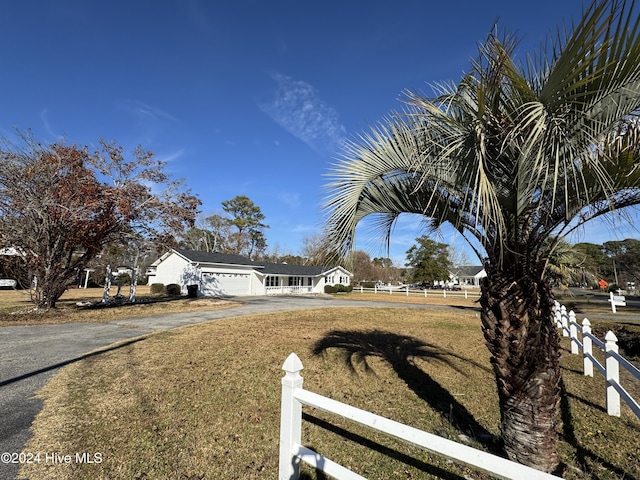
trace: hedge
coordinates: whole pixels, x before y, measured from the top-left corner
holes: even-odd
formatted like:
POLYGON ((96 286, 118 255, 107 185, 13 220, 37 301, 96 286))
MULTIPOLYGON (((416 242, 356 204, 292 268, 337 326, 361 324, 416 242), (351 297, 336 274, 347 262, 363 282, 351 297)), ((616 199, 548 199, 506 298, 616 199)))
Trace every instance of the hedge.
POLYGON ((325 285, 324 290, 326 294, 343 293, 347 293, 351 292, 353 289, 352 285, 346 286, 341 284, 337 284, 335 285, 325 285))

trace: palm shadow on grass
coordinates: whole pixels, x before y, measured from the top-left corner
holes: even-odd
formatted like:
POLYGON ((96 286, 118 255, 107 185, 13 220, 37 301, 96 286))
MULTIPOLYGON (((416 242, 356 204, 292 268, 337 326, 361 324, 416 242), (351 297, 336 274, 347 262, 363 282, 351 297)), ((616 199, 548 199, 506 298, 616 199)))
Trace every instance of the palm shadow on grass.
POLYGON ((418 359, 442 363, 451 368, 456 368, 451 359, 462 360, 487 371, 486 367, 413 337, 380 330, 362 331, 341 331, 335 330, 328 333, 314 344, 313 355, 321 355, 331 349, 335 349, 343 354, 346 367, 355 372, 358 365, 368 371, 372 370, 367 358, 380 358, 387 362, 412 391, 455 428, 470 437, 475 439, 493 453, 503 455, 501 442, 476 420, 473 415, 433 378, 417 366, 414 360, 418 359))

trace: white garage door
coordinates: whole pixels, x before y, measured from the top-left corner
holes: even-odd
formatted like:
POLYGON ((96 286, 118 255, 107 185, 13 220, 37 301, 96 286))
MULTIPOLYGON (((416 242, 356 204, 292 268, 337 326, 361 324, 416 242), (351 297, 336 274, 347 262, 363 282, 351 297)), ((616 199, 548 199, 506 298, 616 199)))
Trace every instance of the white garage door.
POLYGON ((250 275, 237 273, 203 273, 202 289, 205 296, 234 295, 245 295, 250 294, 250 275))

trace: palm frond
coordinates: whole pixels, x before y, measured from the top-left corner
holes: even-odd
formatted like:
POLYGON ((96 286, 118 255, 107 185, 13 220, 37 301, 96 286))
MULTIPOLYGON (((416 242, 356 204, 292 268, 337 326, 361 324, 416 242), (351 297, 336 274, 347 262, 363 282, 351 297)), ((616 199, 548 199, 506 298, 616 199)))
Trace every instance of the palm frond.
POLYGON ((345 253, 352 245, 357 223, 369 215, 380 214, 376 224, 388 240, 395 221, 402 212, 417 213, 431 219, 431 225, 451 224, 468 239, 477 239, 489 261, 501 263, 506 257, 550 254, 541 245, 553 245, 558 242, 543 242, 548 237, 558 238, 574 229, 576 224, 605 214, 613 209, 640 204, 639 129, 635 115, 640 107, 640 19, 631 2, 612 0, 592 3, 574 29, 559 30, 549 50, 530 56, 525 67, 514 61, 515 37, 489 35, 471 69, 457 85, 439 84, 437 97, 429 98, 416 92, 405 91, 405 110, 388 118, 355 141, 349 143, 340 162, 333 169, 326 208, 328 214, 327 233, 336 247, 345 253))

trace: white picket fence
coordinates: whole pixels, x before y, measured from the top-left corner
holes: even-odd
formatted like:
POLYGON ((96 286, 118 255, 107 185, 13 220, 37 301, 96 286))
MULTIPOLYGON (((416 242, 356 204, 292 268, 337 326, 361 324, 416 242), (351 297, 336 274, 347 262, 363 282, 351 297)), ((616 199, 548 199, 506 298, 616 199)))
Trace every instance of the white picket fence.
POLYGON ((302 407, 305 405, 337 415, 422 448, 428 451, 468 465, 502 479, 557 480, 557 477, 465 445, 414 428, 334 400, 303 389, 303 378, 299 372, 304 368, 297 355, 293 352, 286 360, 282 368, 286 372, 282 380, 282 391, 279 466, 279 480, 298 480, 300 473, 300 463, 303 462, 339 480, 365 480, 367 479, 303 445, 301 436, 302 428, 302 407))
POLYGON ((421 290, 411 289, 407 286, 383 286, 371 288, 366 288, 362 287, 354 288, 353 292, 381 294, 398 294, 408 296, 424 296, 426 299, 429 296, 441 297, 446 298, 450 297, 467 298, 479 298, 479 290, 475 289, 469 290, 465 289, 459 290, 448 290, 444 289, 440 290, 421 290))
POLYGON ((594 336, 591 332, 591 322, 585 317, 580 326, 576 320, 576 314, 572 311, 567 312, 566 307, 556 302, 555 309, 555 316, 557 327, 562 329, 562 336, 570 338, 570 350, 572 354, 579 354, 582 350, 583 358, 583 369, 584 375, 593 377, 594 366, 604 377, 606 381, 606 405, 608 414, 614 416, 620 416, 621 397, 640 419, 640 405, 623 387, 620 383, 620 366, 624 367, 635 379, 640 380, 640 370, 618 353, 617 337, 612 331, 608 331, 604 338, 604 342, 594 336), (594 357, 593 350, 594 343, 604 354, 604 365, 594 357))

